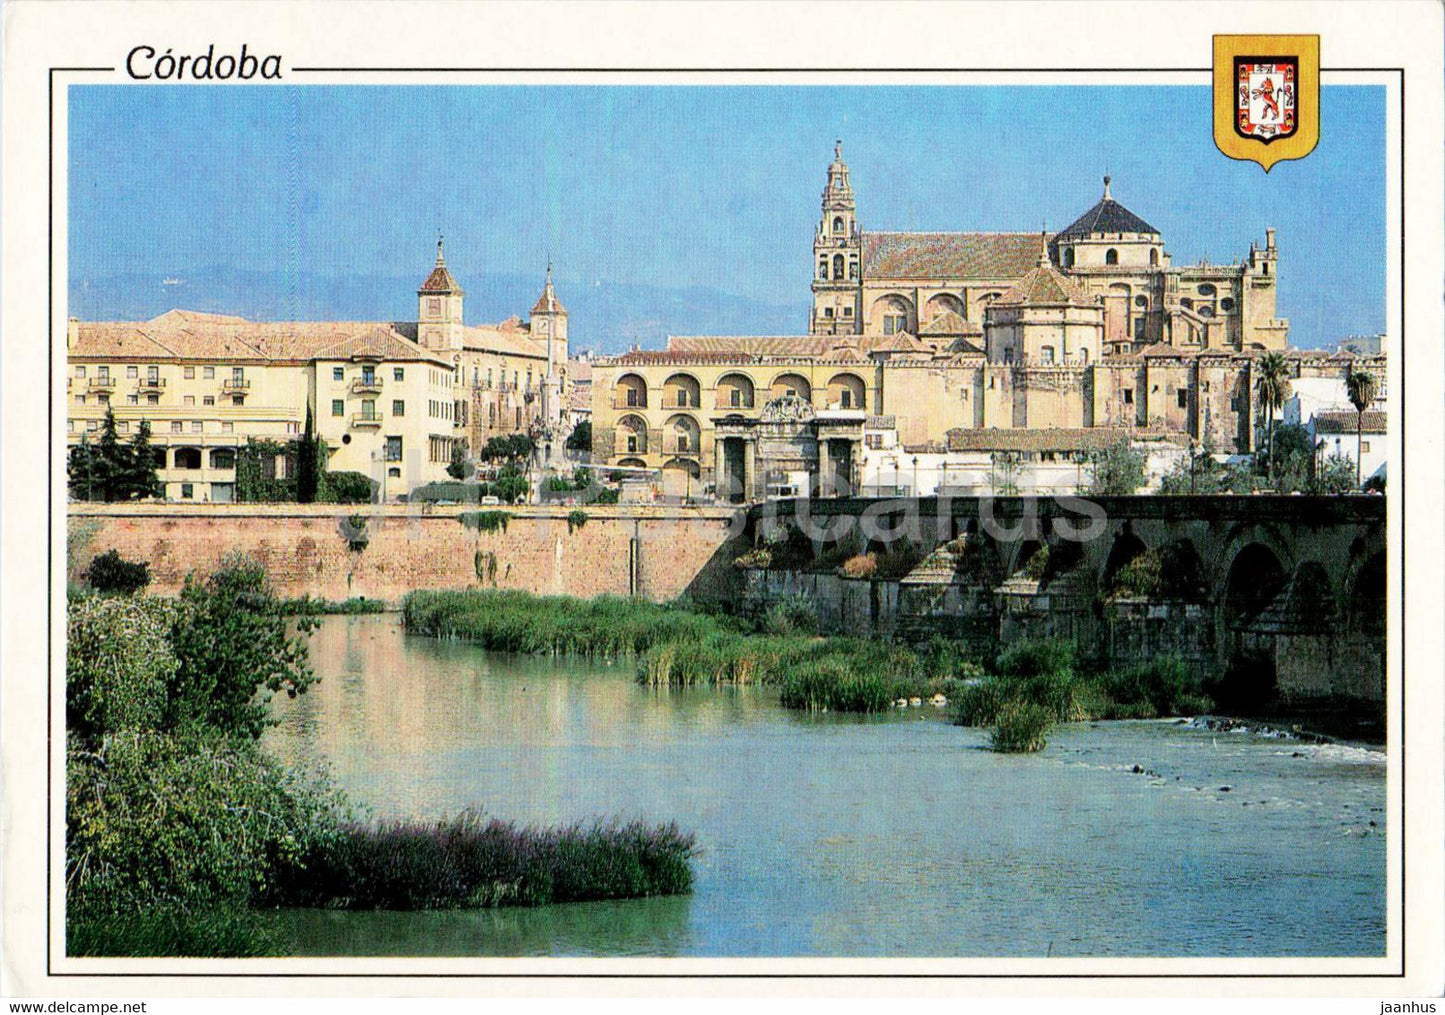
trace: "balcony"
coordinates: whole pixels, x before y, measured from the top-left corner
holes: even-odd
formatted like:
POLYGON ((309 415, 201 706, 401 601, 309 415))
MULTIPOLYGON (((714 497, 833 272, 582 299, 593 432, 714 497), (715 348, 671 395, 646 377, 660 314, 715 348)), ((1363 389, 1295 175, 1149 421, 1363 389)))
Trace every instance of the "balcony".
POLYGON ((751 411, 756 407, 753 399, 740 399, 735 403, 728 397, 717 397, 715 408, 720 412, 736 412, 743 413, 751 411))
POLYGON ((671 441, 664 441, 662 453, 666 457, 678 457, 688 459, 699 459, 700 453, 697 443, 681 444, 671 441))
POLYGON ((660 407, 665 411, 676 411, 697 412, 701 410, 700 399, 681 400, 675 397, 664 396, 660 407))
POLYGON ((611 402, 611 406, 614 410, 625 411, 633 411, 646 410, 648 407, 645 399, 640 402, 630 402, 624 397, 614 397, 611 402))
POLYGON ((355 427, 380 427, 383 422, 383 416, 379 413, 360 413, 352 415, 351 424, 355 427))
POLYGON ((357 394, 380 394, 382 390, 382 379, 378 376, 368 377, 364 376, 353 381, 350 390, 357 394))
POLYGON ((137 381, 137 392, 143 394, 159 394, 164 392, 166 385, 166 379, 156 376, 148 376, 137 381))
POLYGON ((243 378, 232 377, 222 380, 221 389, 223 395, 244 395, 249 393, 251 382, 243 378))
POLYGON ((110 392, 114 390, 116 386, 116 382, 114 378, 107 375, 91 378, 88 385, 89 389, 94 392, 110 392))

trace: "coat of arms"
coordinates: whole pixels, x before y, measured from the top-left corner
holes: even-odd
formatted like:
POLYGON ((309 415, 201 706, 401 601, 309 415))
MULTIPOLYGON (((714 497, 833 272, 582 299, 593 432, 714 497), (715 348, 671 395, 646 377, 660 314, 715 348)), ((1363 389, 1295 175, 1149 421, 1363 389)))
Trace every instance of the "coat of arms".
POLYGON ((1302 158, 1316 147, 1319 131, 1318 36, 1214 36, 1214 129, 1216 144, 1227 157, 1257 161, 1267 172, 1276 161, 1302 158))

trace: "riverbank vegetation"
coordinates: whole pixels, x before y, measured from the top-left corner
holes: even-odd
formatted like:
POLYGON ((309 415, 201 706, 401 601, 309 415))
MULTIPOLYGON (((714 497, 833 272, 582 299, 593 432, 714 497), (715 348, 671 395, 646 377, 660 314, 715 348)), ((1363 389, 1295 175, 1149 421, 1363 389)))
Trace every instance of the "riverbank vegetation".
POLYGON ((807 602, 783 599, 752 620, 700 612, 681 604, 661 605, 614 597, 585 600, 562 596, 539 597, 516 591, 414 591, 403 600, 404 622, 411 633, 470 641, 494 650, 632 660, 640 682, 655 686, 735 685, 758 684, 777 687, 783 707, 820 711, 881 712, 901 700, 927 699, 940 694, 951 701, 956 724, 991 728, 1000 750, 1038 750, 1052 723, 1100 719, 1136 719, 1204 712, 1213 706, 1196 673, 1177 657, 1164 656, 1142 664, 1099 673, 1082 666, 1070 641, 1040 640, 1020 642, 986 663, 971 658, 961 643, 938 638, 917 649, 873 639, 818 636, 816 612, 807 602))
POLYGON ((531 830, 470 814, 432 825, 373 825, 359 820, 350 804, 323 774, 281 765, 262 751, 257 740, 274 719, 267 703, 274 695, 300 696, 314 683, 305 645, 315 611, 292 613, 274 596, 259 563, 234 555, 206 580, 190 578, 176 600, 136 594, 86 594, 69 603, 67 677, 66 925, 68 954, 234 956, 277 954, 285 950, 263 910, 278 906, 495 906, 681 892, 690 888, 693 839, 672 825, 610 824, 531 830))

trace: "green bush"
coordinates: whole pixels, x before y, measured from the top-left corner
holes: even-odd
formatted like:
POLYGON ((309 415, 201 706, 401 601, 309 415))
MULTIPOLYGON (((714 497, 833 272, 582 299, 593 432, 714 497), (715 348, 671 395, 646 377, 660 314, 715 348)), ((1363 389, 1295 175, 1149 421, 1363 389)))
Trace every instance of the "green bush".
POLYGON ((464 527, 489 533, 506 531, 511 517, 509 512, 494 510, 487 511, 463 512, 458 515, 458 520, 464 527))
POLYGON ((810 600, 803 596, 787 596, 768 607, 761 620, 761 629, 766 634, 783 636, 794 635, 816 635, 818 630, 818 618, 816 608, 810 600))
POLYGON ((789 708, 863 713, 884 711, 894 702, 894 685, 887 675, 854 667, 846 658, 832 658, 814 661, 792 669, 785 674, 780 688, 780 703, 789 708))
POLYGON ((112 598, 92 597, 70 605, 68 612, 67 649, 67 724, 72 733, 89 740, 107 732, 125 730, 154 730, 165 722, 169 692, 180 666, 168 640, 177 609, 167 601, 145 597, 112 598))
POLYGON ((579 509, 570 510, 567 516, 567 520, 569 535, 585 526, 589 517, 586 511, 579 509))
POLYGON ((98 593, 128 595, 139 591, 147 586, 151 578, 146 562, 134 562, 125 560, 115 548, 93 558, 86 575, 89 585, 98 593))
POLYGON ((1053 717, 1047 708, 1033 702, 1022 700, 1010 700, 1003 705, 996 719, 991 735, 991 748, 997 752, 1016 753, 1036 752, 1042 750, 1047 744, 1046 736, 1053 724, 1053 717))
POLYGON ((326 499, 331 502, 343 504, 351 504, 372 503, 379 485, 363 473, 351 471, 325 472, 326 499))
POLYGON ((295 623, 299 631, 293 637, 262 566, 252 558, 239 553, 226 556, 218 570, 203 580, 189 574, 180 595, 180 608, 170 637, 179 665, 167 706, 168 728, 207 726, 231 735, 257 737, 272 722, 266 706, 273 694, 284 691, 290 698, 306 691, 315 678, 308 661, 306 639, 316 622, 304 615, 295 623))
POLYGON ((1179 657, 1170 655, 1160 657, 1138 665, 1112 671, 1103 678, 1104 689, 1111 700, 1108 718, 1148 718, 1205 712, 1211 709, 1212 703, 1205 694, 1198 674, 1179 657))
POLYGON ((99 917, 175 905, 190 907, 243 906, 266 895, 274 887, 278 871, 317 847, 333 828, 339 800, 325 784, 307 780, 269 758, 250 740, 214 736, 185 736, 118 731, 90 747, 73 743, 68 752, 66 793, 68 912, 99 917))
POLYGON ((1072 673, 1075 667, 1075 647, 1073 643, 1057 639, 1041 639, 1021 642, 1007 648, 998 656, 994 668, 998 675, 1007 678, 1028 678, 1065 671, 1072 673))

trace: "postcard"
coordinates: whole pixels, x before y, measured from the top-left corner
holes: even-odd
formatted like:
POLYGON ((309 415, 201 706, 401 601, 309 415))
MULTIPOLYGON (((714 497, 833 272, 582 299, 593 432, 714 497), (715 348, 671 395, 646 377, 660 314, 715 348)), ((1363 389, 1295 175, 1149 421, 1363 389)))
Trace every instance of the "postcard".
POLYGON ((1442 169, 1440 7, 1422 4, 36 4, 8 4, 5 80, 5 992, 20 997, 597 994, 1179 995, 1417 998, 1441 991, 1441 585, 1442 169))

